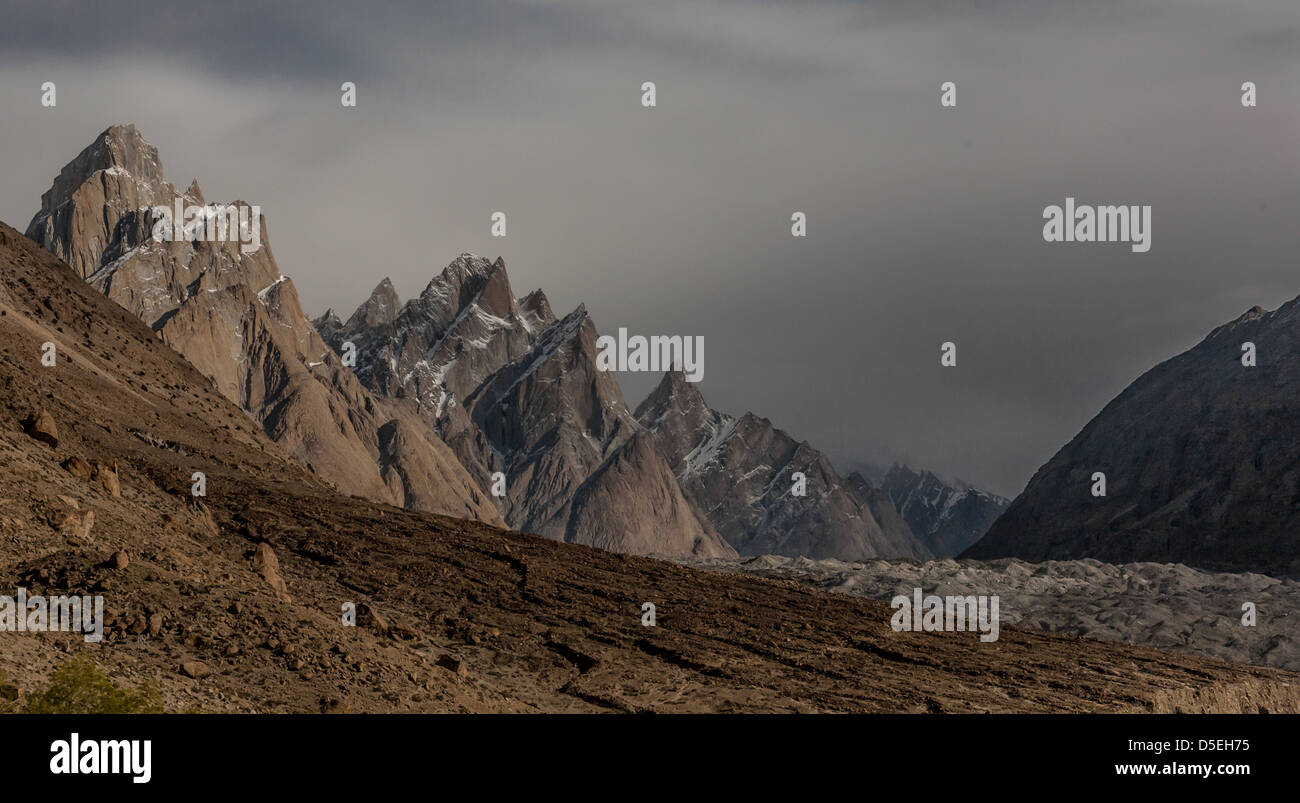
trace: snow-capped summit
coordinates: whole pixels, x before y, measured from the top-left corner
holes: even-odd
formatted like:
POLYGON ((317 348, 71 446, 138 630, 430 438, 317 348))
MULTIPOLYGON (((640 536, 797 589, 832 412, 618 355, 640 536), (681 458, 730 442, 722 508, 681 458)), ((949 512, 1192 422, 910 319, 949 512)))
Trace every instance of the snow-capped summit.
POLYGON ((954 557, 980 539, 1008 506, 1009 501, 999 496, 973 488, 959 481, 944 481, 930 471, 916 471, 896 463, 884 477, 881 487, 888 495, 913 532, 938 557, 954 557))

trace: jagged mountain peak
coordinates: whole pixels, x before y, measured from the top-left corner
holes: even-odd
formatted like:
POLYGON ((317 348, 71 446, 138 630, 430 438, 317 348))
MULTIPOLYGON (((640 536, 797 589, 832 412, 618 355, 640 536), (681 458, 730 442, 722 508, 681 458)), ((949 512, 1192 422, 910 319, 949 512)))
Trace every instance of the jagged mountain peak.
POLYGON ((182 301, 198 291, 219 292, 236 284, 247 284, 257 292, 282 278, 270 258, 265 218, 249 204, 239 199, 229 204, 237 217, 232 225, 206 202, 196 178, 183 195, 164 177, 157 149, 142 138, 132 125, 111 127, 64 167, 42 198, 42 205, 25 234, 74 268, 83 278, 156 328, 182 301), (206 207, 208 232, 223 232, 217 237, 155 237, 157 223, 171 220, 176 204, 206 207), (240 220, 251 222, 249 240, 245 241, 240 220))
POLYGON ((1010 503, 1007 499, 973 487, 959 480, 944 479, 929 469, 915 470, 904 464, 894 463, 881 482, 881 487, 917 537, 938 557, 949 557, 958 554, 981 538, 1010 503))
POLYGON ((157 148, 145 139, 133 123, 113 126, 102 132, 81 154, 92 156, 91 164, 97 164, 101 170, 115 166, 127 169, 141 179, 162 178, 162 167, 157 148))
MULTIPOLYGON (((381 429, 410 412, 371 397, 334 355, 303 312, 292 282, 279 271, 268 245, 265 218, 257 214, 258 246, 246 250, 242 235, 155 239, 153 205, 193 204, 202 196, 196 180, 185 197, 163 180, 157 152, 133 127, 114 127, 63 170, 47 197, 65 195, 70 200, 49 215, 36 215, 27 235, 76 268, 89 284, 143 320, 168 345, 186 357, 226 397, 240 406, 291 456, 342 491, 385 502, 499 521, 499 514, 444 444, 420 437, 381 439, 381 429)), ((237 200, 230 205, 242 210, 250 206, 237 200)))
POLYGON ((504 262, 499 257, 495 262, 484 257, 468 252, 463 252, 449 263, 444 269, 441 275, 446 278, 458 277, 462 279, 472 276, 481 276, 485 277, 491 273, 494 268, 504 268, 504 262))
POLYGON ((170 205, 177 194, 173 186, 164 181, 161 162, 156 148, 143 139, 133 126, 114 126, 99 135, 74 158, 63 167, 41 199, 41 207, 28 226, 26 234, 74 268, 84 278, 95 272, 105 257, 112 259, 147 238, 150 222, 142 208, 160 204, 170 205), (75 246, 69 246, 74 238, 82 241, 75 246))
POLYGON ((133 125, 118 125, 109 128, 99 135, 65 166, 51 188, 42 196, 42 212, 48 214, 69 201, 72 195, 94 172, 114 170, 127 173, 143 182, 162 182, 163 172, 158 150, 144 138, 133 125))
POLYGON ((514 366, 516 375, 512 379, 507 389, 496 396, 498 400, 553 357, 562 349, 580 337, 585 328, 590 328, 590 320, 584 304, 580 304, 577 308, 542 331, 521 363, 514 366))
POLYGON ((659 387, 664 389, 669 393, 671 398, 684 400, 690 402, 703 401, 703 397, 696 383, 689 382, 686 378, 684 371, 677 369, 671 369, 664 372, 659 387))
POLYGON ((941 479, 931 471, 926 469, 916 470, 904 463, 894 462, 886 474, 886 480, 892 478, 909 482, 916 482, 921 481, 942 483, 941 479))
POLYGON ((1210 341, 1226 335, 1235 333, 1243 327, 1247 327, 1260 322, 1265 322, 1276 316, 1281 317, 1285 316, 1289 308, 1300 307, 1300 299, 1296 299, 1272 311, 1268 310, 1261 306, 1255 305, 1234 319, 1212 330, 1204 340, 1210 341))
POLYGON ((659 425, 668 415, 686 416, 698 411, 706 410, 708 407, 696 383, 687 382, 683 371, 671 370, 665 372, 660 382, 655 388, 637 407, 635 413, 637 419, 647 426, 653 427, 659 425))
POLYGON ((130 123, 112 125, 97 137, 108 143, 114 143, 129 144, 146 142, 134 124, 130 123))
POLYGON ((385 277, 374 289, 366 301, 358 307, 345 325, 350 330, 358 328, 370 328, 393 323, 402 309, 402 301, 389 278, 385 277))
POLYGON ((893 513, 887 500, 838 477, 828 459, 806 442, 798 442, 764 418, 749 411, 735 419, 709 407, 695 384, 687 382, 680 371, 669 371, 637 410, 637 421, 655 436, 657 447, 698 509, 704 510, 720 534, 742 555, 778 554, 860 560, 880 557, 925 559, 931 556, 927 549, 913 538, 906 525, 893 513))
POLYGON ((334 327, 325 320, 319 330, 336 350, 345 339, 358 345, 357 375, 367 386, 383 395, 410 399, 441 431, 443 414, 457 409, 496 372, 528 352, 537 338, 556 320, 543 299, 531 298, 529 310, 521 310, 514 296, 503 258, 491 261, 468 252, 455 258, 429 282, 420 295, 402 304, 389 282, 382 282, 344 325, 334 327))
POLYGON ((517 305, 503 260, 499 259, 492 265, 482 285, 478 290, 476 301, 483 309, 500 318, 514 318, 517 314, 517 305))
POLYGON ((514 311, 515 303, 504 261, 500 258, 494 261, 466 252, 453 260, 427 284, 418 299, 418 315, 433 318, 436 325, 443 327, 450 325, 454 319, 472 304, 478 302, 495 315, 503 318, 514 311))
POLYGON ((943 476, 930 469, 915 469, 906 463, 894 462, 886 475, 886 482, 890 477, 899 478, 909 482, 921 482, 929 484, 940 485, 960 491, 977 490, 973 485, 958 478, 943 476))
POLYGON ((556 317, 544 292, 540 288, 533 291, 518 302, 518 308, 523 321, 530 331, 535 331, 556 321, 556 317))
POLYGON ((338 331, 343 327, 343 323, 333 308, 329 308, 319 316, 311 320, 312 325, 322 336, 328 342, 333 342, 332 335, 338 331))

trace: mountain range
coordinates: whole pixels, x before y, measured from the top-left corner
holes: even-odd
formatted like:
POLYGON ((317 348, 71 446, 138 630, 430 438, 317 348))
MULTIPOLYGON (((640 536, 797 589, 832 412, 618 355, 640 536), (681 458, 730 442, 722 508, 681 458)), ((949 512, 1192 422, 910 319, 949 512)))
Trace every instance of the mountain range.
POLYGON ((558 318, 541 289, 516 297, 504 262, 463 253, 435 275, 418 297, 403 301, 387 278, 345 320, 331 310, 311 321, 302 310, 293 281, 279 272, 263 217, 257 215, 257 248, 195 236, 161 241, 153 236, 159 207, 226 207, 206 201, 196 179, 183 194, 165 180, 159 153, 133 126, 113 126, 59 172, 26 233, 103 294, 133 313, 190 362, 298 462, 344 493, 413 509, 469 518, 569 541, 630 553, 720 557, 769 553, 858 560, 888 556, 921 560, 948 553, 997 513, 972 496, 942 523, 900 513, 893 495, 905 494, 901 477, 890 491, 856 474, 840 477, 824 455, 750 412, 736 419, 708 408, 697 389, 672 372, 633 412, 612 374, 596 368, 597 328, 583 305, 558 318), (803 493, 794 493, 796 475, 803 478, 803 493))
POLYGON ((678 484, 628 408, 612 374, 596 369, 596 328, 583 305, 558 319, 540 289, 517 300, 504 264, 463 253, 430 282, 418 298, 401 304, 387 278, 344 323, 328 312, 316 321, 336 351, 356 349, 358 378, 378 397, 411 404, 485 489, 491 486, 493 473, 504 474, 504 494, 496 501, 510 527, 568 541, 635 553, 734 555, 734 551, 685 499, 678 484))

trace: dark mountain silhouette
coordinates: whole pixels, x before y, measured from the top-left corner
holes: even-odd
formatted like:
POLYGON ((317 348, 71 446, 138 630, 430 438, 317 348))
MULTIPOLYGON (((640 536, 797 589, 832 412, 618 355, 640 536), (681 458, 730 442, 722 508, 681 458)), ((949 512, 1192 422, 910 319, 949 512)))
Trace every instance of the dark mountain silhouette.
POLYGON ((1087 557, 1115 563, 1139 561, 1176 562, 1208 569, 1300 575, 1300 299, 1269 312, 1257 307, 1214 331, 1198 345, 1148 371, 1109 404, 1041 469, 987 535, 963 554, 973 558, 1018 557, 1028 560, 1087 557), (1257 348, 1257 366, 1243 366, 1243 347, 1248 342, 1257 348), (1093 473, 1105 473, 1105 497, 1092 496, 1093 473))

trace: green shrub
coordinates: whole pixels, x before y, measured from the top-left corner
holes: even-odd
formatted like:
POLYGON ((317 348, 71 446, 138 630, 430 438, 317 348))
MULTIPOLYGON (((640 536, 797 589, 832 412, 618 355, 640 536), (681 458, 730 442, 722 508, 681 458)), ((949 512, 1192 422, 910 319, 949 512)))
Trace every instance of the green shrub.
POLYGON ((4 671, 0 669, 0 714, 17 712, 19 708, 17 700, 18 700, 19 690, 16 684, 12 683, 4 671))
POLYGON ((79 655, 65 662, 54 671, 47 687, 31 695, 24 709, 29 714, 96 714, 163 713, 161 699, 157 690, 150 686, 135 690, 119 688, 94 661, 85 655, 79 655))

